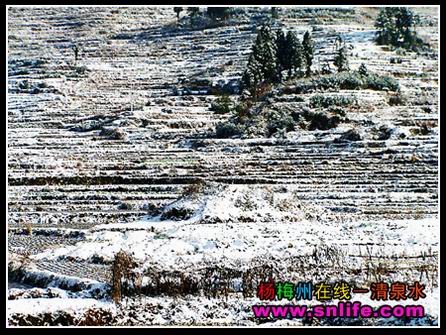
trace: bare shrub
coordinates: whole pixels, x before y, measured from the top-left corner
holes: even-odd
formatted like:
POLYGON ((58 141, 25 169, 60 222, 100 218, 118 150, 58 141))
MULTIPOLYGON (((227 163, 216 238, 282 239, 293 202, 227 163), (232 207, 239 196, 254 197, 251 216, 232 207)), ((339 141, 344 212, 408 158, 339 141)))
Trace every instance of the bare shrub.
POLYGON ((102 129, 99 135, 102 136, 104 136, 111 140, 125 140, 127 139, 127 135, 125 131, 119 128, 102 128, 102 129))
POLYGON ((161 215, 161 219, 166 220, 176 220, 174 221, 181 220, 186 220, 190 218, 194 212, 190 209, 184 208, 178 208, 174 207, 165 212, 161 215))
POLYGON ((249 211, 256 210, 258 207, 257 203, 251 198, 249 194, 245 193, 244 194, 238 197, 235 201, 234 205, 239 208, 240 208, 245 211, 249 211))
POLYGON ((242 277, 242 290, 243 296, 244 298, 251 297, 254 295, 253 275, 250 269, 249 269, 245 271, 244 270, 242 277))
POLYGON ((129 293, 129 283, 135 283, 136 276, 133 270, 137 267, 137 263, 136 263, 131 255, 121 249, 115 256, 112 266, 112 288, 111 293, 113 301, 117 303, 121 301, 123 296, 129 293))
POLYGON ((406 103, 406 98, 399 92, 396 93, 391 95, 388 100, 388 103, 390 106, 403 105, 406 103))
POLYGON ((78 321, 76 325, 81 326, 103 326, 110 325, 113 321, 114 319, 112 313, 108 311, 100 309, 98 309, 92 308, 94 309, 89 309, 83 314, 82 318, 78 321))
POLYGON ((26 225, 25 223, 25 230, 27 234, 27 235, 31 236, 33 232, 33 227, 31 223, 27 223, 26 225))
POLYGON ((182 193, 182 197, 196 197, 201 194, 202 194, 206 185, 205 181, 201 180, 203 179, 198 179, 193 182, 193 183, 189 185, 184 189, 182 193))
POLYGON ((431 121, 427 121, 425 122, 417 122, 416 127, 411 129, 411 134, 415 136, 417 135, 421 135, 425 136, 430 134, 431 133, 431 129, 435 127, 435 123, 431 121))

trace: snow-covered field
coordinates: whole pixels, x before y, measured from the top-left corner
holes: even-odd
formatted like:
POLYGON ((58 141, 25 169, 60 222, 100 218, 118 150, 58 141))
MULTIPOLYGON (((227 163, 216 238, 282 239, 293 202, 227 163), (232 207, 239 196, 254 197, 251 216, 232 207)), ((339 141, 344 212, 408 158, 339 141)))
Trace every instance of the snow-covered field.
MULTIPOLYGON (((240 77, 262 17, 269 14, 267 9, 251 8, 227 25, 194 31, 178 25, 173 8, 64 8, 8 8, 8 239, 9 283, 7 307, 9 325, 169 325, 290 326, 313 325, 438 325, 439 305, 438 258, 439 244, 438 189, 438 53, 403 53, 373 44, 376 9, 355 7, 342 11, 309 12, 302 9, 281 9, 276 26, 302 33, 312 28, 317 50, 314 67, 316 71, 333 56, 333 41, 340 32, 351 46, 350 65, 356 70, 363 62, 371 72, 393 76, 400 82, 404 103, 390 104, 391 92, 367 90, 343 90, 325 94, 354 97, 359 103, 348 111, 347 120, 331 130, 297 130, 268 138, 217 139, 211 136, 216 124, 229 116, 212 113, 209 105, 216 97, 193 83, 205 80, 214 83, 240 77), (272 275, 276 281, 346 281, 362 288, 379 281, 423 282, 427 298, 420 300, 428 316, 414 320, 391 319, 331 320, 327 319, 255 320, 251 307, 262 302, 254 295, 258 282, 272 275), (128 291, 118 305, 111 298, 113 263, 118 252, 128 252, 135 263, 128 291), (359 134, 359 141, 338 141, 352 128, 359 134), (74 63, 73 44, 80 45, 80 58, 74 63)), ((435 8, 418 8, 424 22, 418 27, 421 36, 428 36, 435 50, 438 39, 438 14, 435 8)), ((319 91, 306 94, 286 94, 273 98, 272 105, 289 110, 297 109, 319 91)), ((369 294, 353 294, 352 299, 378 308, 383 302, 372 301, 369 294)), ((408 298, 403 305, 417 303, 408 298)))

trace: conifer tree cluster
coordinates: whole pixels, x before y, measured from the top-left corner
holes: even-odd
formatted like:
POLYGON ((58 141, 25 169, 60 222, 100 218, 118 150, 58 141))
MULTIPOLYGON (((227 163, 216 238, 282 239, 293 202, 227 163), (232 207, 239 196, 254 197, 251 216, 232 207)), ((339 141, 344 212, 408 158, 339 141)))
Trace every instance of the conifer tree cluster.
POLYGON ((289 77, 302 75, 305 67, 305 73, 311 74, 311 67, 314 51, 313 43, 309 31, 304 36, 305 45, 301 42, 293 31, 288 31, 286 34, 280 30, 274 35, 269 26, 265 25, 259 31, 249 57, 247 66, 242 76, 242 85, 245 89, 249 90, 254 100, 257 99, 258 89, 263 85, 280 82, 283 78, 283 72, 286 71, 289 77))
POLYGON ((207 10, 207 14, 213 21, 224 20, 228 19, 230 17, 231 13, 231 8, 229 7, 208 7, 207 10))
POLYGON ((279 78, 282 79, 282 72, 287 71, 289 77, 295 75, 299 75, 301 70, 305 64, 303 47, 300 41, 296 35, 293 31, 288 31, 286 36, 283 31, 278 31, 276 39, 277 51, 277 55, 279 78))
POLYGON ((180 13, 185 10, 187 13, 192 24, 196 23, 197 19, 198 21, 200 17, 204 18, 205 13, 209 19, 214 22, 226 20, 232 16, 232 11, 230 7, 208 7, 205 12, 201 11, 199 7, 172 7, 177 16, 178 21, 180 18, 180 13))
POLYGON ((187 7, 187 11, 190 17, 192 17, 197 16, 200 12, 200 11, 199 7, 187 7))
POLYGON ((374 25, 378 30, 376 38, 376 43, 383 45, 391 45, 408 49, 414 49, 424 44, 415 32, 415 25, 418 19, 410 9, 405 7, 386 7, 381 10, 374 25))
POLYGON ((183 10, 183 8, 181 7, 174 7, 174 12, 176 13, 177 17, 178 21, 180 17, 180 14, 183 10))

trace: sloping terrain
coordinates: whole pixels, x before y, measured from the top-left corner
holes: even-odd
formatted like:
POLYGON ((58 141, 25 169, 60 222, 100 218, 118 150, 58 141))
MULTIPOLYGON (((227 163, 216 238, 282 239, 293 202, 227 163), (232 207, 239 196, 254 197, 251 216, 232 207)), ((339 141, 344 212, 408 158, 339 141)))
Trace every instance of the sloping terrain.
MULTIPOLYGON (((404 101, 392 104, 393 92, 368 90, 344 90, 329 93, 287 94, 271 97, 273 107, 292 110, 306 104, 314 94, 353 96, 359 103, 348 111, 347 120, 331 130, 297 130, 281 136, 217 140, 213 135, 217 123, 229 117, 212 112, 209 105, 216 97, 208 86, 227 84, 241 76, 258 26, 270 15, 266 9, 250 8, 222 26, 194 30, 187 27, 185 17, 180 25, 172 8, 74 8, 13 8, 8 11, 8 239, 11 285, 24 284, 40 287, 33 298, 25 293, 31 288, 10 288, 10 299, 27 299, 32 304, 55 286, 63 291, 53 297, 63 299, 85 298, 90 309, 92 298, 103 299, 109 287, 113 257, 121 249, 133 252, 139 265, 144 299, 150 300, 143 319, 130 315, 131 307, 115 311, 117 324, 257 324, 246 309, 252 296, 236 307, 240 280, 250 272, 255 283, 266 266, 285 280, 350 279, 364 285, 376 280, 425 281, 428 287, 432 306, 429 311, 436 319, 439 230, 438 207, 438 16, 435 8, 416 8, 422 20, 417 32, 432 45, 434 50, 420 55, 375 45, 373 21, 378 9, 362 8, 324 9, 282 9, 272 28, 294 29, 300 35, 311 28, 316 45, 315 71, 333 58, 333 45, 337 34, 342 34, 351 48, 350 67, 356 70, 362 62, 371 71, 398 79, 404 101), (222 293, 205 282, 210 274, 227 277, 231 314, 209 316, 199 299, 208 288, 215 296, 207 304, 224 311, 222 293), (204 286, 179 292, 193 297, 177 301, 172 289, 176 284, 160 285, 183 275, 204 286), (338 140, 353 127, 360 135, 359 141, 338 140), (208 185, 196 192, 193 187, 201 179, 208 185), (171 312, 156 316, 160 304, 171 312), (170 313, 179 308, 178 319, 170 313), (74 45, 80 52, 75 60, 74 45), (177 307, 168 307, 172 298, 177 307)), ((24 311, 13 304, 10 322, 41 322, 17 317, 24 311)), ((62 316, 60 322, 76 323, 77 318, 65 320, 62 316)), ((111 322, 106 316, 94 317, 111 322)))

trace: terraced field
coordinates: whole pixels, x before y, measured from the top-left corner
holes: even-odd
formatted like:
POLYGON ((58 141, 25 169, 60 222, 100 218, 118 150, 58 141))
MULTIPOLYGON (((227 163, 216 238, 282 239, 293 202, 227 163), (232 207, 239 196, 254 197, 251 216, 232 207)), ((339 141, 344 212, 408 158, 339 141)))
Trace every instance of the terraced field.
MULTIPOLYGON (((8 11, 8 243, 11 276, 16 281, 47 289, 50 285, 95 298, 94 288, 108 286, 115 247, 140 250, 131 241, 138 234, 147 238, 140 243, 153 252, 139 257, 148 297, 171 293, 152 283, 154 271, 173 278, 182 272, 205 277, 220 266, 247 269, 264 264, 257 256, 267 255, 266 259, 276 266, 281 256, 285 264, 281 275, 300 279, 303 268, 314 276, 308 279, 349 276, 364 285, 375 279, 426 280, 433 296, 439 294, 437 281, 439 236, 438 207, 438 14, 435 8, 415 8, 422 20, 417 32, 433 46, 432 52, 422 54, 394 51, 374 43, 373 19, 377 13, 377 8, 312 9, 280 9, 280 19, 273 22, 273 28, 293 29, 300 35, 311 28, 316 45, 315 72, 333 58, 333 43, 340 32, 351 47, 350 66, 355 70, 363 62, 371 72, 397 77, 405 100, 399 104, 389 103, 393 92, 366 90, 343 90, 326 94, 354 96, 359 103, 349 111, 347 121, 330 130, 298 130, 281 137, 218 139, 214 137, 215 125, 229 117, 212 112, 209 105, 216 97, 203 82, 221 86, 241 77, 258 27, 269 13, 266 9, 248 8, 226 25, 193 30, 178 24, 173 8, 109 7, 24 8, 12 7, 8 11), (223 200, 232 189, 250 197, 253 189, 270 194, 288 193, 307 224, 285 219, 260 223, 255 212, 248 224, 237 217, 208 223, 203 216, 199 221, 151 222, 154 207, 161 210, 182 196, 198 179, 224 191, 214 196, 223 200), (319 248, 342 258, 337 264, 327 255, 297 267, 296 257, 302 260, 319 248), (361 135, 360 141, 338 141, 352 127, 361 135), (176 248, 179 242, 194 245, 195 253, 176 248), (265 242, 250 233, 264 230, 265 242), (211 251, 226 244, 227 254, 211 251), (230 241, 240 239, 245 246, 241 249, 230 241), (73 45, 79 46, 79 58, 75 59, 73 45), (286 252, 278 247, 281 243, 291 245, 286 252), (271 246, 270 251, 259 248, 260 243, 271 246), (94 244, 106 246, 97 251, 94 244), (207 260, 208 251, 214 258, 207 260)), ((233 319, 215 320, 198 310, 196 320, 183 319, 179 324, 257 324, 240 311, 233 319)), ((305 104, 319 91, 306 94, 284 94, 273 97, 271 102, 276 108, 293 109, 305 104)), ((118 312, 122 324, 177 324, 171 314, 158 319, 151 314, 143 321, 127 315, 129 308, 118 312)))

